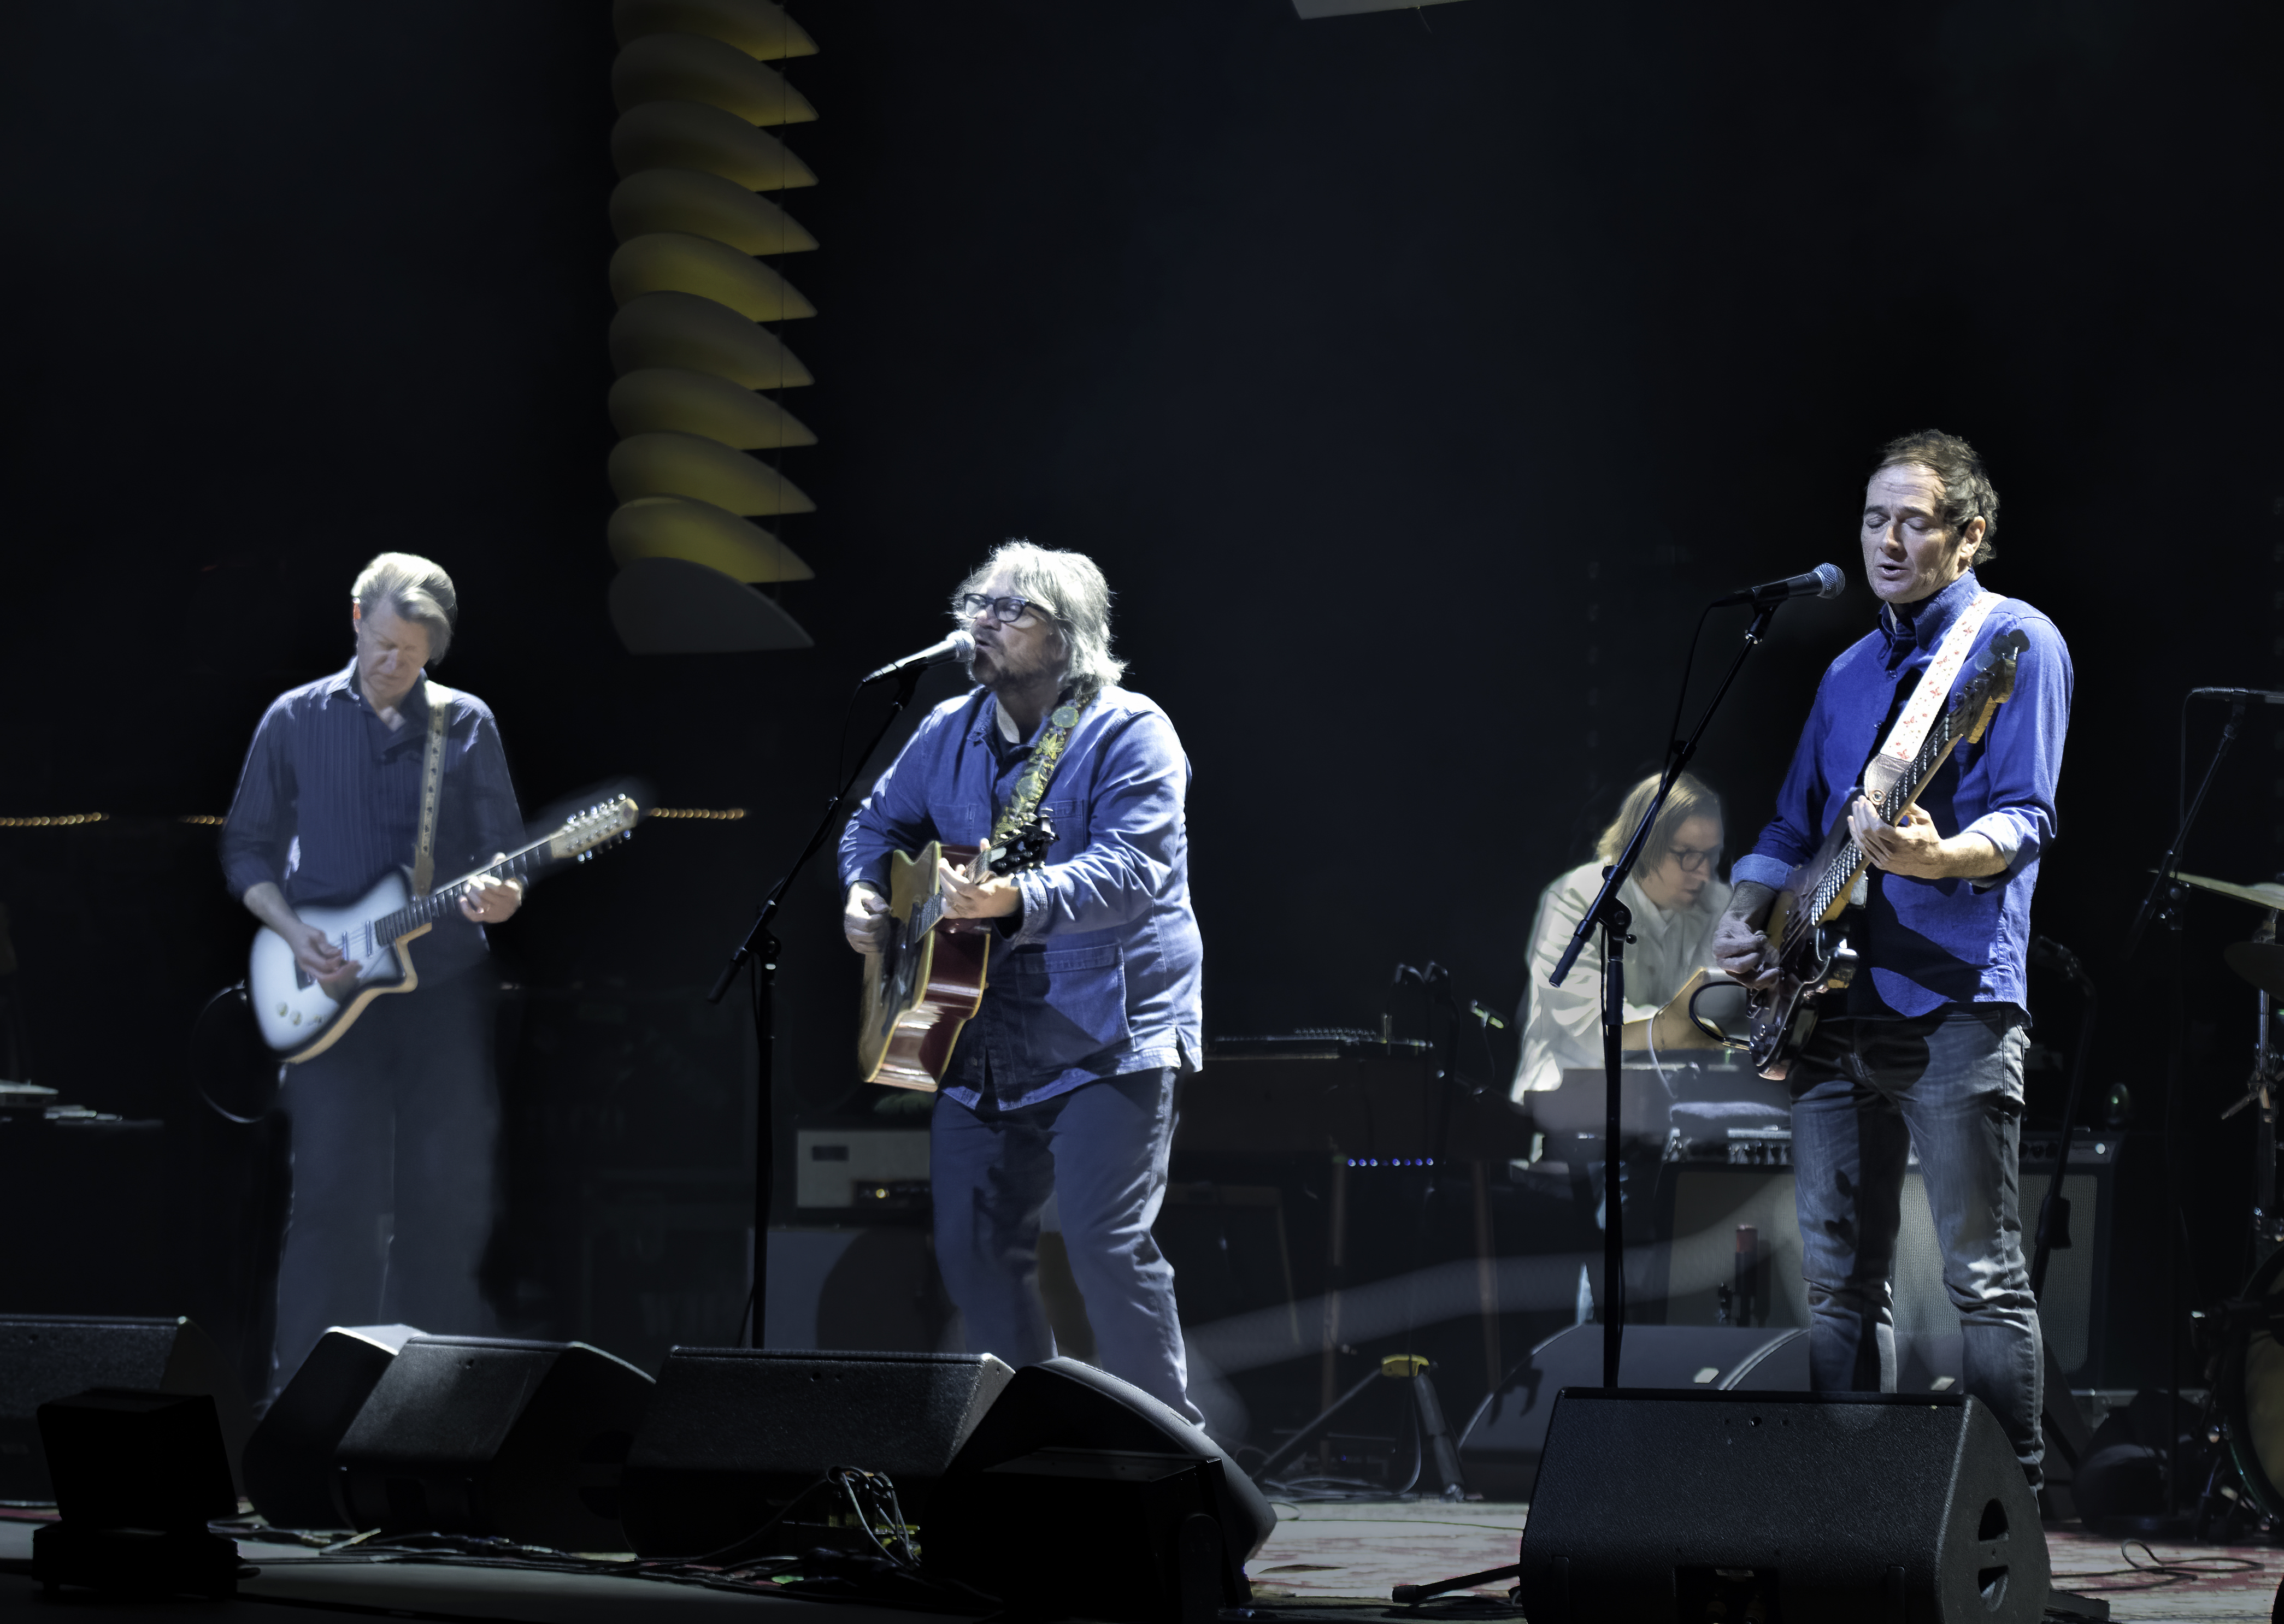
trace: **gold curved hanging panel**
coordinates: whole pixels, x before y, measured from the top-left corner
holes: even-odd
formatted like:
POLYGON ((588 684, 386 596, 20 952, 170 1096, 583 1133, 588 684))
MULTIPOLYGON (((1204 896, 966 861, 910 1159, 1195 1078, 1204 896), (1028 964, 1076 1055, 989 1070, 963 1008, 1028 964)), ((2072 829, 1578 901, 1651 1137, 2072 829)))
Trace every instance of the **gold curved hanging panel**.
POLYGON ((691 561, 669 558, 643 558, 625 564, 608 589, 608 608, 615 631, 629 652, 645 655, 766 652, 811 647, 814 642, 784 609, 760 593, 721 572, 691 561))
POLYGON ((622 374, 644 368, 677 368, 725 379, 747 389, 776 389, 809 386, 814 379, 807 368, 772 334, 719 303, 684 293, 659 293, 643 295, 621 307, 609 329, 609 351, 615 372, 622 374))
POLYGON ((614 235, 620 241, 661 231, 683 232, 711 239, 750 255, 773 255, 816 249, 817 238, 774 202, 718 176, 683 168, 642 170, 625 176, 613 191, 609 207, 614 235))
POLYGON ((615 0, 612 12, 615 39, 622 46, 649 34, 688 33, 722 41, 760 60, 775 60, 816 54, 817 47, 805 31, 770 0, 615 0))
POLYGON ((677 292, 708 299, 758 324, 814 316, 816 308, 777 271, 756 259, 706 238, 682 233, 656 233, 630 239, 614 253, 608 269, 613 296, 622 304, 653 293, 677 292))
POLYGON ((677 432, 651 432, 630 436, 619 442, 610 453, 606 470, 614 493, 622 504, 644 496, 686 496, 742 517, 815 511, 815 504, 777 469, 747 454, 700 436, 677 432))
POLYGON ((685 370, 646 367, 619 378, 611 389, 607 405, 614 426, 622 435, 664 431, 694 433, 742 450, 761 450, 815 444, 817 436, 776 401, 720 379, 685 370))
POLYGON ((751 191, 776 191, 816 185, 816 174, 772 136, 722 110, 694 102, 661 101, 634 106, 620 116, 610 136, 612 158, 620 176, 661 168, 693 169, 721 176, 751 191))
POLYGON ((614 511, 607 525, 607 537, 613 557, 621 566, 642 558, 676 558, 704 565, 747 583, 768 583, 813 579, 813 570, 774 535, 725 510, 697 499, 675 496, 637 497, 614 511))
POLYGON ((614 59, 611 79, 614 104, 621 112, 646 102, 679 100, 700 103, 725 111, 755 126, 776 126, 815 121, 815 107, 772 69, 729 44, 692 34, 655 34, 630 41, 614 59))
POLYGON ((814 443, 817 437, 765 392, 807 386, 812 376, 769 325, 815 315, 814 306, 761 256, 815 249, 816 238, 762 193, 816 184, 815 172, 766 129, 813 121, 816 108, 766 62, 814 53, 815 43, 770 0, 614 0, 612 20, 621 48, 611 69, 612 94, 622 113, 611 133, 611 156, 621 177, 608 206, 617 246, 607 271, 617 309, 607 339, 614 372, 608 409, 622 439, 608 456, 608 480, 620 504, 605 527, 617 573, 608 605, 620 641, 634 653, 743 652, 811 646, 811 640, 785 609, 755 588, 814 578, 808 563, 751 517, 813 511, 816 504, 779 469, 751 454, 814 443))

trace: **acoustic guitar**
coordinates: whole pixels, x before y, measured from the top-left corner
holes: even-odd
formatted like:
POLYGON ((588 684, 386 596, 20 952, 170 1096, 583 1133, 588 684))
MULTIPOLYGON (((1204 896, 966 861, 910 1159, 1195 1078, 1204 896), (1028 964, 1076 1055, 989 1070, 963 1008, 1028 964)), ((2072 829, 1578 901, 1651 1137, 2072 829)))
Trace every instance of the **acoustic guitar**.
MULTIPOLYGON (((1869 861, 1852 838, 1847 808, 1864 791, 1859 786, 1840 799, 1840 809, 1817 854, 1793 871, 1773 902, 1764 932, 1779 951, 1773 981, 1746 993, 1748 1058, 1763 1077, 1784 1079, 1818 1023, 1819 999, 1849 986, 1858 967, 1846 935, 1864 901, 1858 886, 1869 861)), ((1885 790, 1869 797, 1881 820, 1897 825, 1959 742, 1979 743, 2000 704, 2012 697, 2019 659, 2028 637, 2017 629, 1994 638, 1971 677, 1953 691, 1913 759, 1903 766, 1885 790)))
POLYGON ((959 1031, 982 1005, 992 933, 990 921, 947 920, 940 861, 967 863, 970 874, 1008 874, 1042 866, 1056 835, 1045 808, 1042 808, 1004 844, 981 853, 974 847, 931 842, 916 854, 894 853, 890 855, 888 941, 880 952, 864 956, 864 1008, 857 1043, 859 1078, 870 1082, 934 1092, 949 1064, 959 1031))

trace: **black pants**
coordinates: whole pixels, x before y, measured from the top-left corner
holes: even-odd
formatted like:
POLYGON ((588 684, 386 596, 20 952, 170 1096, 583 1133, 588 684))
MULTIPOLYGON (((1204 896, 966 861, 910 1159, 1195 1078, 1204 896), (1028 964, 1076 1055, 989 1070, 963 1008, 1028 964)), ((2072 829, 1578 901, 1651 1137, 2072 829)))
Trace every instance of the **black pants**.
POLYGON ((492 1334, 496 1323, 478 1288, 477 1272, 493 1222, 494 1159, 499 1113, 493 1064, 494 973, 488 961, 413 991, 376 998, 332 1050, 286 1069, 279 1102, 290 1122, 291 1206, 280 1267, 272 1391, 281 1390, 329 1325, 404 1323, 437 1334, 492 1334))

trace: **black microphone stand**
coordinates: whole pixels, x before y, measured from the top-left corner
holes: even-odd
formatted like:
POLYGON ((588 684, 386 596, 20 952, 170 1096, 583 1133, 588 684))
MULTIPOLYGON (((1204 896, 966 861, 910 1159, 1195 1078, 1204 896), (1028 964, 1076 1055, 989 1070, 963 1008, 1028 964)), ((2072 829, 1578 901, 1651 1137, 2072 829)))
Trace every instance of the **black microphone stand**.
POLYGON ((1657 791, 1616 863, 1605 871, 1605 885, 1585 911, 1549 981, 1561 986, 1595 929, 1601 930, 1603 955, 1602 1040, 1607 1084, 1604 1188, 1603 1386, 1617 1387, 1625 1311, 1624 1248, 1620 1169, 1623 1001, 1623 946, 1631 940, 1631 912, 1618 898, 1618 891, 1633 871, 1676 780, 1693 760, 1703 735, 1751 651, 1763 641, 1781 597, 1760 602, 1733 662, 1686 740, 1671 741, 1670 761, 1657 791))
POLYGON ((888 713, 844 782, 830 798, 817 827, 798 856, 765 898, 754 922, 707 995, 708 1003, 718 1003, 748 961, 758 959, 754 995, 757 1059, 754 1244, 748 1300, 752 1348, 764 1347, 768 1234, 773 1199, 774 1150, 773 1121, 774 988, 782 943, 770 929, 782 901, 795 878, 831 837, 846 800, 871 759, 912 698, 929 664, 919 661, 896 673, 897 685, 888 713))
POLYGON ((2165 1473, 2167 1488, 2166 1524, 2176 1525, 2180 1518, 2182 1326, 2186 1315, 2184 1275, 2195 1262, 2181 1211, 2175 1126, 2187 1068, 2184 925, 2177 875, 2178 856, 2244 718, 2248 700, 2241 695, 2232 700, 2229 716, 2195 797, 2185 811, 2125 941, 2124 955, 2130 962, 2153 917, 2162 917, 2171 940, 2168 1083, 2162 1132, 2165 1167, 2166 1223, 2178 1249, 2177 1267, 2168 1270, 2171 1299, 2169 1326, 2170 1393, 2165 1473))

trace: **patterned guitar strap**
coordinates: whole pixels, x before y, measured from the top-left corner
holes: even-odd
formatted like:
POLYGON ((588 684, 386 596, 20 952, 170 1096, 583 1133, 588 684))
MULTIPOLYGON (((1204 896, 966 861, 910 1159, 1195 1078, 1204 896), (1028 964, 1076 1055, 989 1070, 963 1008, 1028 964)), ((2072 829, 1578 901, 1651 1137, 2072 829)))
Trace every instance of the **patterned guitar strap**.
POLYGON ((424 678, 423 692, 430 713, 421 782, 419 822, 412 871, 411 892, 416 899, 428 894, 434 879, 435 837, 446 735, 446 711, 450 691, 424 678))
POLYGON ((1099 690, 1079 691, 1066 691, 1049 717, 1049 724, 1019 777, 1010 800, 995 822, 989 846, 995 850, 1003 849, 1030 822, 1053 777, 1070 736, 1099 690))

